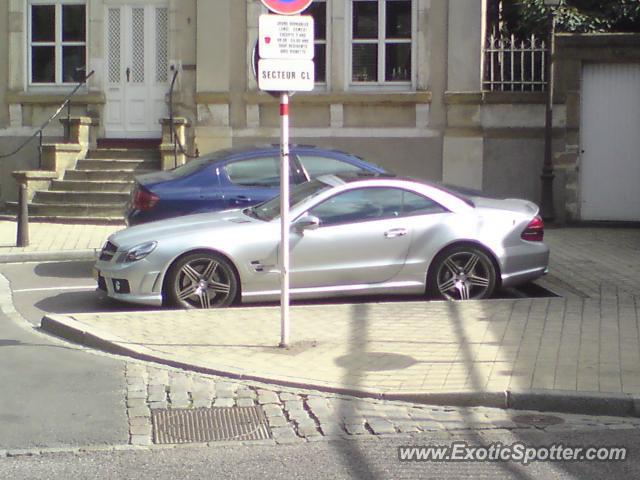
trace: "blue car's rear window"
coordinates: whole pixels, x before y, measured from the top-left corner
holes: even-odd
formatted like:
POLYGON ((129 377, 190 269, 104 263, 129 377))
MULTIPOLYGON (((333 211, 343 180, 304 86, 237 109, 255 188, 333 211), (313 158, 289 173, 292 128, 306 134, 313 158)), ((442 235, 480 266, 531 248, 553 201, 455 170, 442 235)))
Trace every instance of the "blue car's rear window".
POLYGON ((189 175, 202 168, 202 167, 222 159, 228 156, 229 152, 228 150, 223 150, 201 157, 191 160, 188 162, 171 170, 171 174, 176 177, 184 177, 189 175))

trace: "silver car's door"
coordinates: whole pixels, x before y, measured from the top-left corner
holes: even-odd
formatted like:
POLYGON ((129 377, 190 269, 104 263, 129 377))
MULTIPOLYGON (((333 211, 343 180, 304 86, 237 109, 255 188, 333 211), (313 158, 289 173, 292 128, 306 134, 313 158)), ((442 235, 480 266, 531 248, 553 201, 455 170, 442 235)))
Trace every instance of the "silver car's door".
POLYGON ((375 187, 355 189, 335 195, 316 206, 307 213, 320 219, 319 228, 312 230, 292 231, 291 244, 291 288, 325 287, 330 286, 379 283, 387 281, 394 277, 403 267, 411 240, 412 231, 409 218, 402 218, 402 189, 375 187))

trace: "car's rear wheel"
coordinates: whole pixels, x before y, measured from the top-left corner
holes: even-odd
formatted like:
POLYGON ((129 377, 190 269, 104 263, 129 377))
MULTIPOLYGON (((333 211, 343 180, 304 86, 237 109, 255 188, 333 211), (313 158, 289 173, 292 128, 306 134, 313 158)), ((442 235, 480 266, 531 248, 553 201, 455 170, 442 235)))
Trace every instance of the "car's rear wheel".
POLYGON ((479 248, 471 245, 459 245, 447 249, 436 256, 432 263, 427 280, 427 288, 429 295, 450 300, 484 299, 491 296, 496 286, 496 270, 493 263, 486 253, 479 248))
POLYGON ((218 255, 206 252, 199 252, 182 257, 173 264, 168 273, 166 288, 167 297, 171 305, 181 308, 208 308, 225 307, 231 305, 235 300, 238 288, 238 279, 234 269, 227 260, 218 255))

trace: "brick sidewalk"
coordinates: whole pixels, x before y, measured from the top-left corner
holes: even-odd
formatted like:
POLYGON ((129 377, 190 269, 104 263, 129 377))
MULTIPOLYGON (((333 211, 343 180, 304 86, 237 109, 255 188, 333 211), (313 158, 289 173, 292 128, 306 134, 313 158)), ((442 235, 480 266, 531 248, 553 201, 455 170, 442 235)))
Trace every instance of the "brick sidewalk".
POLYGON ((125 225, 97 225, 75 224, 61 224, 33 222, 29 224, 29 247, 16 247, 17 229, 16 222, 10 221, 0 221, 0 262, 39 260, 45 260, 49 257, 63 258, 65 256, 76 258, 83 256, 91 259, 102 246, 110 234, 123 228, 125 225))
POLYGON ((535 389, 621 393, 640 393, 640 340, 638 336, 638 297, 621 296, 616 299, 539 299, 472 301, 463 303, 429 302, 298 306, 291 309, 292 349, 279 349, 279 308, 238 308, 221 311, 169 311, 128 314, 119 313, 69 315, 76 329, 104 338, 119 346, 166 361, 187 364, 204 371, 221 372, 318 388, 329 388, 384 393, 519 391, 535 389))

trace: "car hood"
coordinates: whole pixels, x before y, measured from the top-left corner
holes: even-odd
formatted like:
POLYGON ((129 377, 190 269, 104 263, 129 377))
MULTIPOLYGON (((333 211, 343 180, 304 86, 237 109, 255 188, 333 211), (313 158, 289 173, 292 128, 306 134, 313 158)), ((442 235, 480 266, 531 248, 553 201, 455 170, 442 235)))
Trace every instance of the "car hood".
POLYGON ((242 213, 242 209, 236 209, 217 212, 209 212, 189 215, 152 222, 127 228, 112 235, 109 240, 120 247, 128 248, 149 241, 159 241, 166 238, 174 239, 181 236, 192 236, 206 230, 216 229, 227 230, 235 230, 257 222, 263 224, 264 222, 250 218, 242 213))

